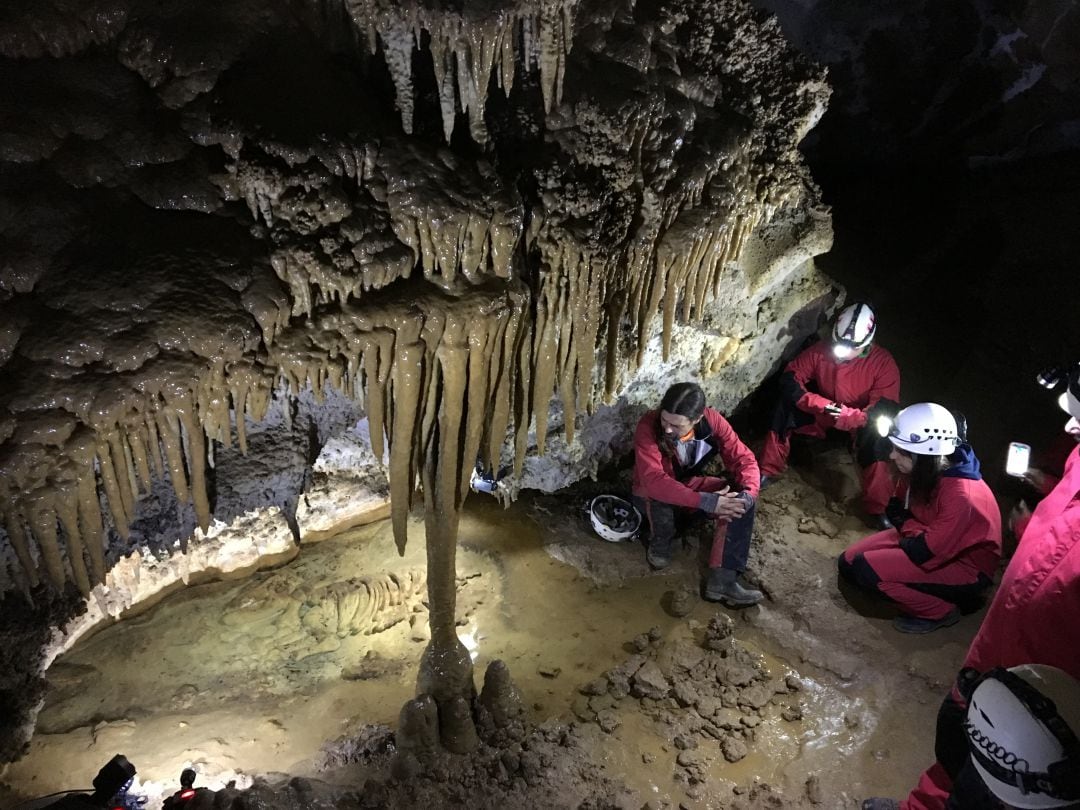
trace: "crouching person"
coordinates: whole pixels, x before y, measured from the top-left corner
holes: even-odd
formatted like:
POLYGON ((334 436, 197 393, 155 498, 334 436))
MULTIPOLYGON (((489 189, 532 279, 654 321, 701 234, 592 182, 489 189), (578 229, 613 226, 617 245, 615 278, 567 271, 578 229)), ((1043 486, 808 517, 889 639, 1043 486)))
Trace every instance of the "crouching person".
POLYGON ((980 474, 979 463, 972 450, 958 435, 956 418, 945 408, 933 403, 919 403, 900 411, 888 437, 893 446, 890 458, 902 476, 900 497, 891 499, 886 512, 894 527, 874 534, 850 546, 839 558, 839 572, 844 578, 894 601, 903 613, 893 623, 901 632, 924 633, 958 622, 962 609, 974 608, 991 583, 1001 555, 1001 518, 996 500, 980 474))
POLYGON ((652 568, 661 569, 670 565, 679 541, 675 522, 680 512, 702 511, 716 521, 704 598, 737 606, 754 605, 764 597, 760 591, 744 587, 737 578, 745 570, 750 546, 760 475, 756 460, 720 412, 707 407, 704 393, 698 384, 686 382, 670 386, 657 409, 647 412, 639 422, 635 434, 634 503, 649 524, 647 559, 652 568), (703 467, 717 454, 723 462, 725 478, 703 475, 703 467))

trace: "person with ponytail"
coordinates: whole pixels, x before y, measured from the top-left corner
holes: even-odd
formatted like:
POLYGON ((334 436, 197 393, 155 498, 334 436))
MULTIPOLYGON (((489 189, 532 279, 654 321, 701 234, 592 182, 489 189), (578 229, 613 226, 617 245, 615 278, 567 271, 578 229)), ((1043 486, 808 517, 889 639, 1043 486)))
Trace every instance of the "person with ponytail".
POLYGON ((891 458, 901 476, 900 495, 891 499, 885 509, 892 526, 852 544, 838 559, 839 572, 845 579, 896 602, 902 613, 893 623, 900 632, 925 633, 957 622, 963 609, 976 607, 991 584, 1001 556, 1001 518, 996 499, 981 476, 979 463, 951 411, 936 403, 920 403, 901 410, 887 435, 892 447, 891 458))
POLYGON ((648 411, 640 420, 635 433, 634 504, 646 519, 649 529, 647 560, 654 569, 667 568, 676 552, 677 538, 676 519, 680 511, 701 510, 716 521, 704 598, 741 607, 761 602, 763 592, 742 586, 737 577, 745 570, 749 552, 760 474, 756 459, 720 412, 708 407, 702 387, 689 381, 670 386, 656 409, 648 411), (724 466, 724 477, 703 475, 703 467, 718 454, 724 466))

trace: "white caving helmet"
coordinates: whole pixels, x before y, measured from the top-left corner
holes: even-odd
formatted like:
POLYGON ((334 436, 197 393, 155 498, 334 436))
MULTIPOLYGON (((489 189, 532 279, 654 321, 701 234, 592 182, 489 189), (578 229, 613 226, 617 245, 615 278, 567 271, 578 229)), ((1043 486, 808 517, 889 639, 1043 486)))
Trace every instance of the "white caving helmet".
POLYGON ((836 320, 833 330, 833 355, 840 360, 848 359, 862 352, 873 340, 876 330, 876 316, 870 305, 863 303, 855 303, 842 310, 836 320))
POLYGON ((1077 738, 1080 728, 1080 682, 1058 668, 1044 665, 1023 665, 1006 670, 997 668, 984 676, 972 692, 964 726, 969 740, 973 763, 987 787, 1007 806, 1019 808, 1061 808, 1080 802, 1080 743, 1077 738))
POLYGON ((897 415, 888 434, 889 441, 898 448, 917 455, 929 455, 946 456, 952 454, 960 444, 956 419, 950 411, 939 404, 926 402, 915 404, 901 410, 897 415))
POLYGON ((612 495, 599 495, 592 500, 589 507, 589 513, 592 527, 601 538, 609 542, 619 542, 632 538, 641 527, 642 517, 638 510, 630 502, 612 495))

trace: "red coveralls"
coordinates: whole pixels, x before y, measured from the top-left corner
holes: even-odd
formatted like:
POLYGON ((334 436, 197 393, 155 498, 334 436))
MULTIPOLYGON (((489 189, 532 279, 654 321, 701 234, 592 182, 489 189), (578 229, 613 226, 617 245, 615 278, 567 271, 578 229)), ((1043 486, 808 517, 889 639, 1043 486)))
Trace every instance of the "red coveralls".
POLYGON ((941 478, 928 504, 913 499, 909 507, 913 517, 904 522, 900 530, 893 528, 873 534, 849 546, 841 558, 840 571, 865 588, 878 591, 898 604, 904 613, 919 618, 940 621, 957 605, 976 601, 991 584, 1001 557, 1001 520, 999 507, 991 490, 981 477, 945 476, 941 478))
MULTIPOLYGON (((964 665, 983 673, 993 668, 1035 663, 1057 667, 1080 679, 1080 451, 1078 447, 1069 457, 1062 480, 1054 490, 1038 504, 1005 573, 989 610, 968 652, 964 665)), ((923 774, 917 787, 901 805, 901 810, 944 810, 952 787, 952 778, 938 761, 923 774)), ((962 705, 963 700, 954 686, 950 699, 962 705)), ((938 747, 940 753, 942 730, 939 720, 938 747)))
MULTIPOLYGON (((705 408, 702 421, 695 430, 695 434, 719 453, 725 469, 726 479, 710 476, 701 476, 676 468, 676 460, 663 454, 658 444, 659 410, 648 411, 639 421, 635 434, 635 463, 632 484, 633 494, 647 502, 654 501, 695 510, 701 507, 700 493, 718 491, 729 485, 733 491, 746 491, 756 500, 760 487, 760 474, 756 459, 721 413, 711 408, 705 408)), ((738 570, 744 569, 749 546, 749 530, 737 549, 725 549, 729 521, 717 519, 709 567, 728 567, 738 570)))
MULTIPOLYGON (((900 374, 891 353, 879 346, 873 344, 867 357, 857 357, 842 363, 835 360, 828 341, 822 341, 806 349, 789 362, 782 378, 783 390, 781 408, 790 410, 791 405, 806 416, 795 415, 795 427, 776 423, 767 435, 760 461, 763 475, 774 476, 786 469, 790 446, 790 432, 823 439, 828 429, 835 427, 835 417, 826 413, 824 408, 833 402, 863 411, 859 423, 851 429, 853 433, 867 423, 866 411, 883 399, 899 403, 900 374)), ((885 460, 875 460, 861 467, 861 478, 865 509, 870 515, 882 514, 892 492, 892 480, 885 460)))

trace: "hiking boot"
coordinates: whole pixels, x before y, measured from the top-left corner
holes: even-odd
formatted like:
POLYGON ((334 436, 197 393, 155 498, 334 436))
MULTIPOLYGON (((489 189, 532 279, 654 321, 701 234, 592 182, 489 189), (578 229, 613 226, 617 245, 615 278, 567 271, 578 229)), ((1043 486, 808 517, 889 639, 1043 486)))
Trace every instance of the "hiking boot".
POLYGON ((655 570, 661 570, 666 568, 671 564, 673 557, 671 549, 664 549, 654 548, 650 546, 647 550, 646 558, 649 565, 655 570))
POLYGON ((769 486, 775 482, 776 478, 768 475, 763 474, 760 476, 759 487, 759 491, 763 491, 769 486))
POLYGON ((710 570, 704 593, 704 598, 709 601, 720 601, 732 607, 743 607, 755 605, 763 600, 764 594, 759 590, 747 588, 738 582, 738 572, 731 569, 715 568, 710 570))
POLYGON ((954 625, 961 619, 961 613, 958 608, 954 608, 944 617, 938 620, 925 619, 909 616, 898 616, 893 622, 895 629, 901 632, 913 634, 923 634, 931 632, 940 628, 954 625))
POLYGON ((896 799, 875 797, 864 800, 860 806, 861 810, 899 810, 900 804, 896 799))

